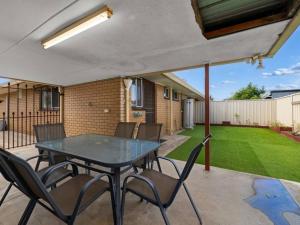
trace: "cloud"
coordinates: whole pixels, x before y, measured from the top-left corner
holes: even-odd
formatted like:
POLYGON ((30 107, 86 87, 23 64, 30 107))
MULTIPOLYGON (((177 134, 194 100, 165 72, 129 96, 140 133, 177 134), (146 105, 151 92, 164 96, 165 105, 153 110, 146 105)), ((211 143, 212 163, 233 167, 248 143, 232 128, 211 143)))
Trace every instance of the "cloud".
POLYGON ((217 86, 213 84, 211 84, 210 87, 212 88, 216 88, 217 86))
POLYGON ((294 89, 298 89, 300 88, 300 84, 295 83, 287 84, 279 83, 281 84, 278 84, 274 86, 266 88, 268 90, 287 90, 294 89))
POLYGON ((281 76, 296 75, 300 75, 300 62, 288 68, 279 68, 275 70, 272 72, 266 72, 262 73, 262 76, 266 77, 273 76, 281 76))
POLYGON ((222 80, 222 84, 226 85, 227 84, 233 84, 237 82, 230 80, 224 80, 223 82, 222 80))

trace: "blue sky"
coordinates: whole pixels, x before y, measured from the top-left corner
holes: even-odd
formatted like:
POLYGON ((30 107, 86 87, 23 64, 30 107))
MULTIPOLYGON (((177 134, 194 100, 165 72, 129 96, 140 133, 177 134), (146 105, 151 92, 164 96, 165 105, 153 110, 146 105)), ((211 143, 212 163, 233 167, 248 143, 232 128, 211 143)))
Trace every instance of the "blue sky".
MULTIPOLYGON (((282 89, 293 89, 300 88, 300 26, 272 59, 264 59, 264 69, 257 69, 255 65, 247 64, 246 62, 210 67, 210 72, 211 96, 216 100, 221 100, 229 97, 237 90, 245 86, 250 82, 251 82, 259 86, 264 86, 267 90, 282 89)), ((175 72, 175 73, 201 92, 204 93, 204 72, 203 67, 199 69, 195 69, 175 72)))

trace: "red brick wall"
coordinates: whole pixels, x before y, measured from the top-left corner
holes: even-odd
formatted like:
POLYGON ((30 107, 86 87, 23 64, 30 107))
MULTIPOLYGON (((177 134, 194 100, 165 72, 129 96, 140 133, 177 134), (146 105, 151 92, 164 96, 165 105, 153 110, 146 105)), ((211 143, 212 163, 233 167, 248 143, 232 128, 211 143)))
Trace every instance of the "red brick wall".
MULTIPOLYGON (((170 111, 171 100, 169 99, 164 98, 163 94, 164 92, 164 87, 158 84, 156 84, 156 119, 157 123, 161 123, 163 124, 162 135, 170 134, 171 130, 170 111)), ((172 101, 173 105, 173 122, 172 120, 174 132, 175 131, 182 129, 182 123, 181 102, 181 94, 179 94, 179 100, 177 101, 172 101)))
POLYGON ((125 111, 124 102, 125 104, 124 95, 124 90, 123 83, 121 78, 117 78, 115 79, 111 79, 98 81, 89 83, 66 87, 64 91, 64 121, 67 135, 75 135, 87 133, 95 133, 105 135, 113 135, 118 122, 124 120, 124 109, 125 111), (108 109, 108 113, 104 111, 108 109))

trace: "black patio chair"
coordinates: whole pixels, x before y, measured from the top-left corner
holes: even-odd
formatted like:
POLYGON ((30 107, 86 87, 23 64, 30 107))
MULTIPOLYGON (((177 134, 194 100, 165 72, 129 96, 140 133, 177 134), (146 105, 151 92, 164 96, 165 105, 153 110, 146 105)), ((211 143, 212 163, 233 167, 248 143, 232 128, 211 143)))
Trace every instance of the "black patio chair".
MULTIPOLYGON (((162 124, 150 123, 141 123, 138 128, 136 139, 146 140, 150 141, 154 141, 160 143, 161 134, 162 124)), ((159 161, 157 158, 158 154, 158 150, 155 150, 155 151, 151 153, 146 157, 135 162, 134 161, 133 167, 135 168, 135 172, 137 172, 137 168, 147 169, 146 168, 148 164, 148 168, 150 168, 150 164, 151 164, 151 168, 153 168, 153 161, 156 161, 160 172, 162 171, 161 168, 159 161)))
MULTIPOLYGON (((33 127, 36 137, 36 141, 39 142, 48 141, 57 139, 61 139, 66 137, 64 126, 62 123, 57 123, 55 124, 49 124, 33 125, 33 127)), ((37 165, 36 163, 35 172, 36 170, 37 172, 41 162, 48 162, 51 166, 51 164, 55 164, 66 161, 66 157, 64 155, 56 153, 51 153, 51 157, 50 157, 48 152, 40 149, 38 149, 40 156, 37 160, 37 165)))
POLYGON ((114 136, 116 137, 127 138, 133 138, 134 131, 136 126, 136 123, 134 122, 119 122, 116 128, 114 136))
POLYGON ((107 174, 99 174, 98 176, 94 177, 84 174, 78 175, 65 182, 52 190, 47 189, 45 184, 53 172, 68 165, 72 165, 74 169, 77 168, 75 164, 67 161, 54 165, 50 168, 47 171, 41 178, 36 173, 26 161, 16 156, 8 154, 5 150, 0 150, 0 157, 9 169, 9 172, 15 176, 17 185, 25 188, 30 200, 19 222, 19 225, 26 225, 37 203, 41 205, 67 224, 70 225, 74 224, 76 217, 103 194, 107 191, 109 191, 111 195, 112 206, 114 222, 116 217, 115 209, 114 188, 111 175, 107 174), (106 175, 109 179, 109 183, 102 180, 106 175))
MULTIPOLYGON (((73 168, 73 170, 69 170, 65 168, 59 168, 50 175, 45 184, 47 188, 51 187, 51 188, 55 187, 56 184, 61 181, 68 177, 72 177, 78 175, 78 171, 77 170, 73 168)), ((8 174, 10 173, 6 171, 3 165, 0 164, 0 172, 3 176, 5 180, 6 180, 10 183, 9 184, 0 200, 0 206, 2 205, 6 198, 9 192, 13 186, 20 190, 20 191, 24 192, 17 184, 15 180, 12 176, 8 174)), ((50 167, 46 167, 37 172, 37 176, 41 177, 46 173, 49 168, 50 167)), ((40 157, 40 155, 39 155, 28 158, 26 161, 29 161, 38 157, 40 157)), ((6 151, 5 155, 1 156, 7 158, 8 155, 12 155, 13 154, 6 151)))
POLYGON ((8 172, 6 166, 5 168, 5 163, 3 163, 3 160, 0 153, 0 173, 4 178, 5 180, 9 182, 9 186, 6 189, 6 190, 3 195, 0 201, 0 207, 1 207, 11 188, 14 186, 18 189, 24 193, 23 189, 17 185, 13 176, 8 172))
POLYGON ((175 198, 182 185, 186 192, 196 214, 201 225, 202 223, 201 217, 184 181, 187 179, 194 165, 194 164, 200 153, 202 148, 211 136, 210 135, 204 138, 203 142, 194 148, 190 155, 182 172, 181 173, 173 160, 163 157, 157 157, 160 159, 165 160, 171 163, 174 167, 177 173, 179 178, 174 178, 165 174, 158 172, 154 170, 144 170, 140 175, 136 174, 129 175, 125 178, 123 186, 122 205, 122 219, 124 214, 125 201, 126 193, 130 192, 151 203, 159 207, 165 223, 167 225, 171 225, 166 214, 166 209, 171 205, 175 198), (129 182, 129 178, 134 178, 132 179, 129 182))

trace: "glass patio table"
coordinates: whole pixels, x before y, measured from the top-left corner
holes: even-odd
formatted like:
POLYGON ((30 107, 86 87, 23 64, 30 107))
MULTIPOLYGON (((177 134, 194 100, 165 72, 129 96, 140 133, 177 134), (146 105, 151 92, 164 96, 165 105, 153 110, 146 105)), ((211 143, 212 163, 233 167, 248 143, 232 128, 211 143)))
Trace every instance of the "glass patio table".
POLYGON ((92 134, 87 134, 85 135, 74 136, 56 140, 41 142, 36 144, 36 147, 42 150, 62 154, 91 163, 105 167, 110 168, 113 177, 114 183, 116 189, 115 198, 116 199, 117 225, 121 225, 121 193, 120 176, 122 167, 126 167, 131 166, 134 161, 144 158, 145 156, 159 148, 159 143, 145 140, 130 139, 92 134))

